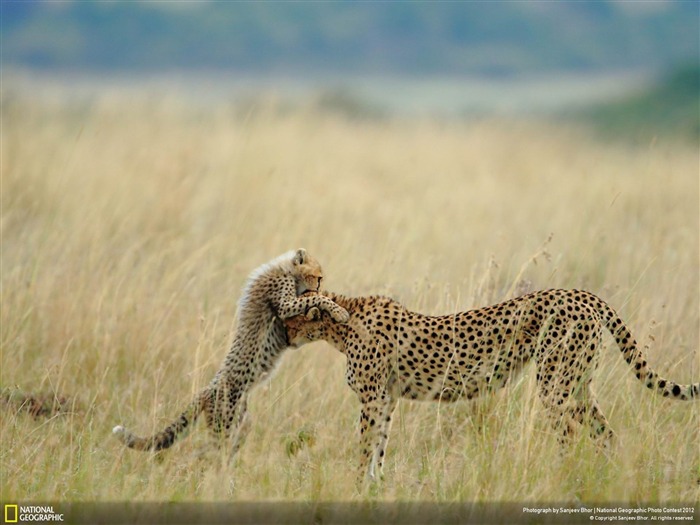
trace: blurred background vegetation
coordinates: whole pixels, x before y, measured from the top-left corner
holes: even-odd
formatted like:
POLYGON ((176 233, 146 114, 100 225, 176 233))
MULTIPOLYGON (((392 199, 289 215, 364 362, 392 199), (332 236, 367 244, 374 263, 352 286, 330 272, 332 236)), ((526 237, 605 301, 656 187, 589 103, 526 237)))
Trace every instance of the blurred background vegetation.
POLYGON ((657 133, 672 133, 678 136, 697 140, 700 136, 700 67, 696 64, 678 68, 670 72, 655 84, 617 101, 599 104, 586 112, 588 119, 607 135, 642 136, 657 133))
POLYGON ((615 0, 588 2, 244 2, 62 2, 2 1, 2 62, 6 95, 13 89, 24 92, 26 87, 12 82, 18 72, 44 74, 30 77, 28 84, 47 84, 62 78, 66 93, 81 93, 79 81, 105 79, 110 86, 121 85, 117 80, 168 79, 155 87, 162 95, 185 89, 201 99, 214 96, 245 105, 258 102, 262 94, 272 93, 286 105, 310 103, 318 108, 361 118, 413 113, 458 117, 498 113, 557 113, 586 122, 610 135, 648 139, 662 132, 697 140, 699 133, 698 101, 700 12, 695 1, 626 2, 615 0))

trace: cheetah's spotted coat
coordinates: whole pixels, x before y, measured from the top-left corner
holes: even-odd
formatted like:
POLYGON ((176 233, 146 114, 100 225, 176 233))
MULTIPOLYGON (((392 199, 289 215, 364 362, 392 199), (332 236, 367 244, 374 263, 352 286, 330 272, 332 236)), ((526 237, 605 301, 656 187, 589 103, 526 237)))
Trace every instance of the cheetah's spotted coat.
POLYGON ((664 396, 682 400, 700 397, 700 383, 683 385, 661 378, 648 366, 645 355, 618 314, 600 298, 588 292, 575 290, 548 290, 533 293, 492 306, 449 315, 429 316, 409 311, 396 301, 385 297, 347 297, 330 293, 325 294, 351 314, 348 324, 337 324, 316 309, 285 321, 290 343, 298 346, 316 340, 326 340, 347 356, 346 379, 362 403, 360 423, 361 441, 361 474, 373 480, 377 470, 381 473, 392 414, 400 397, 418 400, 454 401, 460 398, 470 399, 503 386, 531 360, 535 363, 539 395, 563 440, 584 422, 589 425, 592 435, 598 439, 610 440, 613 434, 590 389, 591 376, 601 343, 603 327, 608 330, 638 379, 664 396))

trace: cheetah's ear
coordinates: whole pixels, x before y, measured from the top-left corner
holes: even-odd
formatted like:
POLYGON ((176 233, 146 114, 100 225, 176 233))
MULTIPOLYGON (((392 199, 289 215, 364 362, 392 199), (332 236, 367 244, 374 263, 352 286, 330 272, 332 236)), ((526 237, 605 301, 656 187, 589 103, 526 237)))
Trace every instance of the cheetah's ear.
POLYGON ((310 308, 307 312, 305 316, 307 321, 320 321, 321 319, 321 313, 317 306, 316 308, 315 306, 310 308))
POLYGON ((296 265, 300 265, 305 263, 306 259, 306 250, 303 248, 299 248, 295 253, 293 260, 293 264, 296 265))

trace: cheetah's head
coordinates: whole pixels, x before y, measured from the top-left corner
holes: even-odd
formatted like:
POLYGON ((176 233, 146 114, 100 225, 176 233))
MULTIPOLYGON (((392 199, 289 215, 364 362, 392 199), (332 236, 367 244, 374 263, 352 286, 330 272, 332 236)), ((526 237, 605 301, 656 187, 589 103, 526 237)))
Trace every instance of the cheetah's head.
POLYGON ((306 314, 298 315, 284 320, 290 346, 299 347, 308 343, 320 340, 325 339, 329 323, 334 323, 328 314, 324 314, 315 306, 309 309, 306 314))

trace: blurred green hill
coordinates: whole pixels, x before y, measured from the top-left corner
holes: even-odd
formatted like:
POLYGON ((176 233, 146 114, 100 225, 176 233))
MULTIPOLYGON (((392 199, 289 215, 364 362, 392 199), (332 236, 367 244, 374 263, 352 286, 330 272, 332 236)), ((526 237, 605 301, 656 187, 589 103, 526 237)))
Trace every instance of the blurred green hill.
POLYGON ((603 1, 579 2, 174 2, 59 2, 2 0, 2 65, 52 69, 114 69, 118 70, 223 69, 258 73, 341 72, 346 73, 476 74, 497 76, 552 70, 572 70, 638 68, 653 69, 698 59, 699 12, 696 1, 642 2, 603 1))
POLYGON ((619 100, 597 105, 585 111, 582 116, 594 125, 596 129, 609 136, 623 136, 644 140, 660 134, 682 136, 697 141, 700 137, 700 65, 694 64, 673 70, 653 86, 619 100))

